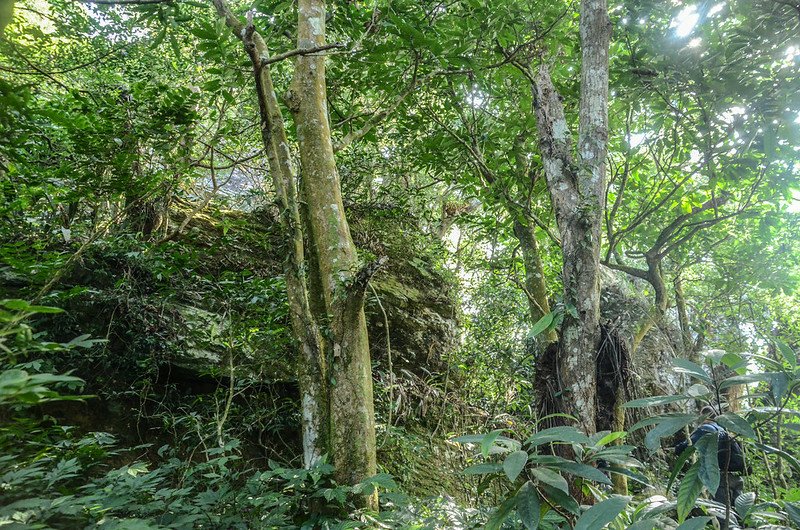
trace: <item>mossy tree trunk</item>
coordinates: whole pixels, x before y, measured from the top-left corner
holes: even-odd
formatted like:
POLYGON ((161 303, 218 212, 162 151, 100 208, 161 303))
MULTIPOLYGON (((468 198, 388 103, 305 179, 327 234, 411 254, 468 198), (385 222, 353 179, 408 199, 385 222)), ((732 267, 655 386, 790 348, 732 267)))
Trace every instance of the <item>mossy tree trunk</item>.
MULTIPOLYGON (((285 265, 286 282, 293 333, 299 347, 298 375, 301 391, 304 464, 311 467, 324 453, 331 456, 340 483, 354 484, 376 472, 374 419, 371 368, 363 307, 364 293, 369 280, 381 265, 381 261, 360 267, 345 215, 327 116, 324 57, 311 52, 325 45, 325 3, 318 0, 301 0, 298 7, 298 49, 294 80, 287 99, 295 121, 303 182, 301 193, 304 207, 301 215, 298 179, 281 109, 276 96, 268 64, 269 49, 249 19, 245 25, 231 12, 224 0, 213 0, 217 11, 237 38, 242 41, 252 63, 259 105, 262 138, 269 162, 273 185, 281 211, 280 221, 290 247, 285 265), (324 337, 320 330, 324 328, 331 330, 324 337), (322 291, 312 293, 309 285, 322 291)), ((370 496, 365 502, 376 508, 376 499, 370 496)))
MULTIPOLYGON (((296 62, 294 79, 288 98, 295 119, 300 155, 303 197, 308 208, 307 225, 310 231, 306 235, 314 249, 317 264, 308 272, 316 277, 322 289, 326 315, 316 315, 322 319, 329 314, 331 335, 328 354, 330 415, 330 449, 340 482, 352 484, 376 473, 374 413, 370 356, 363 306, 365 289, 375 267, 369 266, 361 268, 345 215, 328 118, 325 76, 325 57, 319 54, 299 56, 296 62)), ((326 8, 323 0, 300 0, 298 4, 298 49, 310 49, 324 46, 326 8)))
MULTIPOLYGON (((535 233, 535 226, 530 220, 517 218, 514 222, 513 228, 514 234, 519 242, 525 270, 524 288, 528 302, 532 325, 540 319, 551 311, 550 309, 540 248, 535 233)), ((549 330, 543 334, 543 342, 550 343, 558 340, 555 330, 549 330)))

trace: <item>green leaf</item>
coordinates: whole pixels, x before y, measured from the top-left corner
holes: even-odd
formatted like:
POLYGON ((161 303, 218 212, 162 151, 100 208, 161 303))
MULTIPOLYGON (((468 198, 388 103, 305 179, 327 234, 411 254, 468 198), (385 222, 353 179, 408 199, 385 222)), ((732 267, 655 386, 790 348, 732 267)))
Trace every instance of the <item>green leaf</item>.
POLYGON ((721 358, 721 362, 727 366, 741 375, 745 373, 747 368, 748 360, 738 354, 734 353, 727 353, 721 358))
POLYGON ((555 464, 555 466, 573 475, 600 483, 605 484, 612 484, 611 480, 604 473, 598 469, 589 465, 576 462, 566 462, 555 464))
MULTIPOLYGON (((519 449, 521 445, 518 441, 502 436, 495 436, 493 443, 495 449, 500 448, 504 452, 511 451, 519 449)), ((493 436, 493 432, 488 434, 479 434, 463 435, 451 439, 452 441, 463 444, 482 444, 486 440, 487 436, 493 436)))
POLYGON ((0 36, 7 25, 11 23, 13 19, 14 0, 3 0, 0 4, 0 36))
POLYGON ((626 530, 653 530, 659 522, 659 521, 651 519, 645 519, 636 522, 627 527, 626 526, 626 530))
POLYGON ((522 450, 518 450, 511 453, 506 457, 503 463, 503 469, 510 481, 514 482, 523 469, 528 460, 528 453, 522 450))
POLYGON ((212 25, 203 22, 200 26, 191 28, 190 31, 191 33, 199 38, 207 40, 216 40, 218 35, 215 29, 212 25))
POLYGON ((17 369, 11 369, 0 372, 0 387, 8 386, 9 387, 19 386, 29 379, 29 375, 26 371, 17 369))
POLYGON ((538 465, 550 466, 556 464, 565 463, 571 461, 564 458, 553 455, 545 454, 533 454, 529 456, 529 462, 534 463, 538 465))
POLYGON ((779 339, 775 339, 775 342, 779 350, 784 358, 789 364, 793 369, 797 367, 797 356, 794 350, 787 344, 783 341, 779 339))
POLYGON ((757 442, 754 442, 754 445, 759 449, 769 454, 775 454, 787 461, 792 467, 796 472, 800 473, 800 462, 793 456, 785 451, 781 449, 770 446, 769 445, 757 442))
POLYGON ((30 305, 27 301, 19 299, 10 299, 8 300, 4 300, 0 303, 7 308, 12 310, 21 311, 27 310, 30 306, 30 305))
POLYGON ((555 488, 546 484, 540 484, 540 487, 551 504, 565 509, 571 513, 577 515, 580 513, 580 507, 573 497, 558 488, 555 488))
POLYGON ((645 445, 652 453, 660 448, 660 438, 673 434, 693 421, 697 417, 693 415, 678 415, 680 416, 669 417, 657 424, 645 437, 645 445))
POLYGON ((505 500, 501 505, 489 519, 484 528, 487 530, 498 530, 506 519, 516 504, 516 495, 505 500))
POLYGON ((558 418, 562 418, 571 421, 577 421, 577 418, 571 415, 563 413, 553 413, 542 417, 537 420, 536 425, 538 428, 538 425, 551 419, 558 418))
POLYGON ((502 432, 502 430, 495 430, 485 436, 481 442, 481 452, 485 458, 487 457, 491 448, 494 444, 495 441, 502 432))
POLYGON ((593 445, 596 447, 602 447, 617 440, 626 436, 628 432, 622 431, 615 431, 617 432, 612 432, 604 436, 598 441, 593 445))
POLYGON ((694 384, 689 387, 686 392, 688 396, 690 396, 693 398, 700 398, 703 396, 707 396, 710 392, 709 388, 705 385, 697 383, 699 384, 694 384))
POLYGON ((706 527, 706 526, 710 521, 712 517, 704 516, 702 517, 694 517, 684 522, 675 529, 678 530, 700 530, 706 527))
POLYGON ((70 348, 90 348, 96 344, 103 343, 107 342, 107 339, 90 339, 90 334, 85 334, 72 339, 68 343, 62 344, 63 347, 70 348))
POLYGON ((537 491, 534 485, 531 481, 527 481, 520 489, 517 495, 517 511, 523 524, 527 530, 537 530, 540 518, 540 504, 537 491))
POLYGON ((676 358, 671 361, 675 368, 674 371, 681 373, 685 373, 690 375, 705 382, 710 383, 712 382, 712 380, 702 367, 687 359, 676 358))
POLYGON ((743 418, 734 412, 727 412, 716 417, 715 421, 720 425, 730 432, 738 433, 748 438, 754 439, 758 437, 755 432, 747 420, 743 418))
POLYGON ((532 446, 537 446, 542 444, 555 442, 588 444, 590 441, 586 435, 574 427, 568 426, 559 426, 542 430, 536 433, 529 438, 526 443, 532 446))
POLYGON ((688 471, 681 482, 678 493, 677 500, 677 511, 679 522, 683 522, 694 506, 697 499, 703 488, 703 483, 699 477, 700 462, 695 462, 688 471))
POLYGON ((180 59, 181 53, 180 45, 178 41, 173 34, 168 34, 168 40, 171 47, 176 58, 180 59))
POLYGON ((451 441, 463 444, 474 443, 481 443, 486 435, 484 434, 472 434, 470 435, 464 435, 452 438, 451 441))
POLYGON ((31 313, 54 314, 63 312, 63 309, 55 307, 31 305, 27 301, 20 299, 8 299, 0 302, 0 304, 11 310, 19 311, 23 311, 31 313))
POLYGON ((532 327, 529 332, 529 337, 534 337, 538 335, 544 331, 549 328, 553 321, 555 313, 551 311, 539 319, 532 327))
POLYGON ((662 396, 655 396, 633 400, 623 404, 623 408, 635 408, 655 406, 671 403, 690 400, 691 397, 680 395, 664 395, 662 396))
POLYGON ((734 500, 734 504, 736 512, 743 521, 753 508, 756 498, 756 492, 746 492, 741 494, 734 500))
POLYGON ((789 517, 794 524, 800 526, 800 504, 786 501, 785 504, 785 509, 789 517))
POLYGON ((766 356, 755 354, 748 354, 748 359, 758 361, 765 366, 770 368, 774 371, 782 371, 784 367, 782 362, 766 356))
POLYGON ((771 392, 777 404, 781 402, 789 387, 789 382, 787 374, 782 372, 774 373, 770 379, 770 386, 771 392))
POLYGON ((666 489, 667 491, 671 490, 673 482, 674 482, 677 476, 683 468, 686 462, 691 458, 692 454, 694 454, 696 447, 692 445, 690 445, 679 455, 674 464, 668 481, 666 489))
POLYGON ((540 482, 567 493, 569 489, 567 481, 559 473, 544 467, 531 468, 531 474, 540 482))
POLYGON ((55 307, 45 306, 31 305, 27 307, 27 311, 35 313, 48 314, 52 314, 63 313, 64 311, 63 309, 55 307))
POLYGON ((763 140, 764 144, 764 153, 769 161, 776 157, 777 136, 777 132, 774 126, 770 123, 765 123, 763 128, 764 132, 763 140))
POLYGON ((720 473, 718 461, 718 435, 715 433, 710 433, 701 437, 695 445, 700 456, 698 461, 700 465, 698 475, 705 486, 712 494, 718 490, 720 479, 720 473))
POLYGON ((758 373, 733 376, 725 379, 719 384, 720 391, 734 386, 764 381, 769 381, 776 372, 764 372, 762 373, 758 373))
MULTIPOLYGON (((157 49, 164 40, 167 34, 167 30, 166 26, 163 26, 153 41, 151 45, 151 49, 157 49)), ((115 141, 117 140, 115 137, 115 141)))
POLYGON ((624 510, 630 500, 625 497, 615 495, 593 506, 580 517, 574 526, 574 530, 599 530, 611 522, 624 510))
POLYGON ((383 488, 384 491, 394 491, 398 489, 398 486, 392 476, 386 473, 379 473, 364 479, 359 483, 363 486, 362 492, 363 491, 368 494, 370 494, 378 488, 383 488))
POLYGON ((612 465, 608 467, 609 472, 624 476, 633 480, 645 486, 652 486, 652 484, 646 476, 624 467, 612 465))
POLYGON ((502 467, 496 463, 482 463, 474 465, 468 467, 463 470, 463 473, 467 475, 477 475, 493 473, 501 471, 502 467))

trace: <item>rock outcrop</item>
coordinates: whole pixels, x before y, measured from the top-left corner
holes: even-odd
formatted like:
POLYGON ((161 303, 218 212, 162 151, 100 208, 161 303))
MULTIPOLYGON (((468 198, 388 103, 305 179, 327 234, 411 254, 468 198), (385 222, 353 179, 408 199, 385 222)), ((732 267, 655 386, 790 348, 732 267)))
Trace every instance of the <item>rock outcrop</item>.
MULTIPOLYGON (((228 377, 229 355, 234 354, 236 375, 264 381, 294 381, 291 340, 282 275, 283 248, 270 213, 250 213, 227 211, 219 217, 195 216, 172 251, 162 248, 148 255, 100 245, 90 251, 82 263, 64 283, 80 291, 69 303, 69 322, 61 329, 52 330, 59 340, 76 333, 108 338, 104 351, 113 354, 112 364, 126 366, 123 371, 112 368, 114 378, 141 378, 134 366, 158 365, 162 373, 169 373, 176 384, 211 377, 228 377)), ((388 263, 371 282, 386 314, 386 319, 372 291, 368 291, 366 310, 372 353, 379 364, 386 361, 386 321, 387 317, 394 364, 414 371, 439 368, 441 361, 458 344, 458 326, 454 284, 430 257, 418 252, 421 235, 394 229, 384 235, 371 223, 355 223, 354 240, 370 242, 365 253, 387 255, 388 263), (359 227, 370 234, 358 234, 359 227)))

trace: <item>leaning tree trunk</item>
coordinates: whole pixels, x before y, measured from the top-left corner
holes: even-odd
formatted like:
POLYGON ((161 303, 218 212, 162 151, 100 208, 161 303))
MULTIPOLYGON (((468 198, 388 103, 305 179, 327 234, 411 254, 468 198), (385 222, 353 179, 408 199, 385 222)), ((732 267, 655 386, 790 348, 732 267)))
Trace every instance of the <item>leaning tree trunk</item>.
POLYGON ((554 86, 547 65, 541 66, 535 80, 535 103, 539 137, 546 177, 562 241, 564 299, 567 309, 561 331, 558 366, 563 387, 563 400, 566 411, 577 417, 582 429, 588 433, 595 432, 596 367, 595 356, 600 336, 599 285, 599 262, 605 186, 605 163, 608 133, 608 58, 611 27, 608 17, 606 0, 582 0, 580 19, 580 32, 582 51, 581 86, 577 160, 573 157, 571 136, 560 97, 554 86))
POLYGON ((298 377, 301 394, 301 416, 304 466, 311 468, 328 449, 329 441, 327 384, 325 386, 325 365, 323 344, 319 330, 311 312, 307 282, 303 271, 306 267, 305 248, 295 182, 296 178, 282 113, 279 106, 269 68, 261 63, 270 54, 265 42, 250 21, 245 27, 229 9, 224 0, 213 0, 217 11, 232 31, 243 43, 252 64, 259 108, 261 136, 267 156, 274 189, 281 212, 279 217, 281 227, 289 243, 289 250, 284 266, 290 317, 294 337, 300 352, 298 363, 298 377))

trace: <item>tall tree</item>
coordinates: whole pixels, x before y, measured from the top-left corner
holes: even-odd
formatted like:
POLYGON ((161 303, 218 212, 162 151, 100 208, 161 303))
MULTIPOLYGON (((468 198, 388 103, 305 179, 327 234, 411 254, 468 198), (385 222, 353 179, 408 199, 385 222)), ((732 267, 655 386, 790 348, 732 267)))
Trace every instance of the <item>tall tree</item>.
MULTIPOLYGON (((328 119, 326 96, 325 57, 319 53, 330 47, 325 42, 326 7, 322 0, 302 0, 298 5, 297 48, 283 57, 297 57, 293 81, 287 97, 287 104, 294 117, 302 176, 302 188, 298 189, 298 175, 292 163, 293 156, 287 136, 283 112, 276 96, 269 65, 281 57, 271 58, 266 43, 254 26, 251 18, 244 25, 222 0, 214 0, 215 7, 235 36, 242 41, 252 64, 259 104, 263 144, 269 159, 273 183, 282 210, 281 222, 291 248, 285 266, 292 325, 301 353, 298 364, 301 391, 304 464, 311 467, 324 453, 331 454, 340 482, 354 484, 376 472, 374 418, 370 356, 363 308, 364 294, 369 280, 380 265, 379 261, 360 267, 345 215, 328 119)), ((375 499, 370 497, 367 502, 374 505, 375 499)))
POLYGON ((600 287, 599 283, 601 235, 606 181, 605 163, 608 138, 608 80, 611 27, 606 0, 583 0, 580 13, 581 69, 580 108, 577 153, 573 156, 571 133, 565 117, 563 105, 551 78, 547 64, 543 63, 533 77, 534 99, 542 160, 562 243, 564 300, 568 308, 561 330, 558 365, 562 380, 566 411, 574 415, 587 433, 595 431, 595 408, 596 378, 595 355, 600 337, 600 287))

